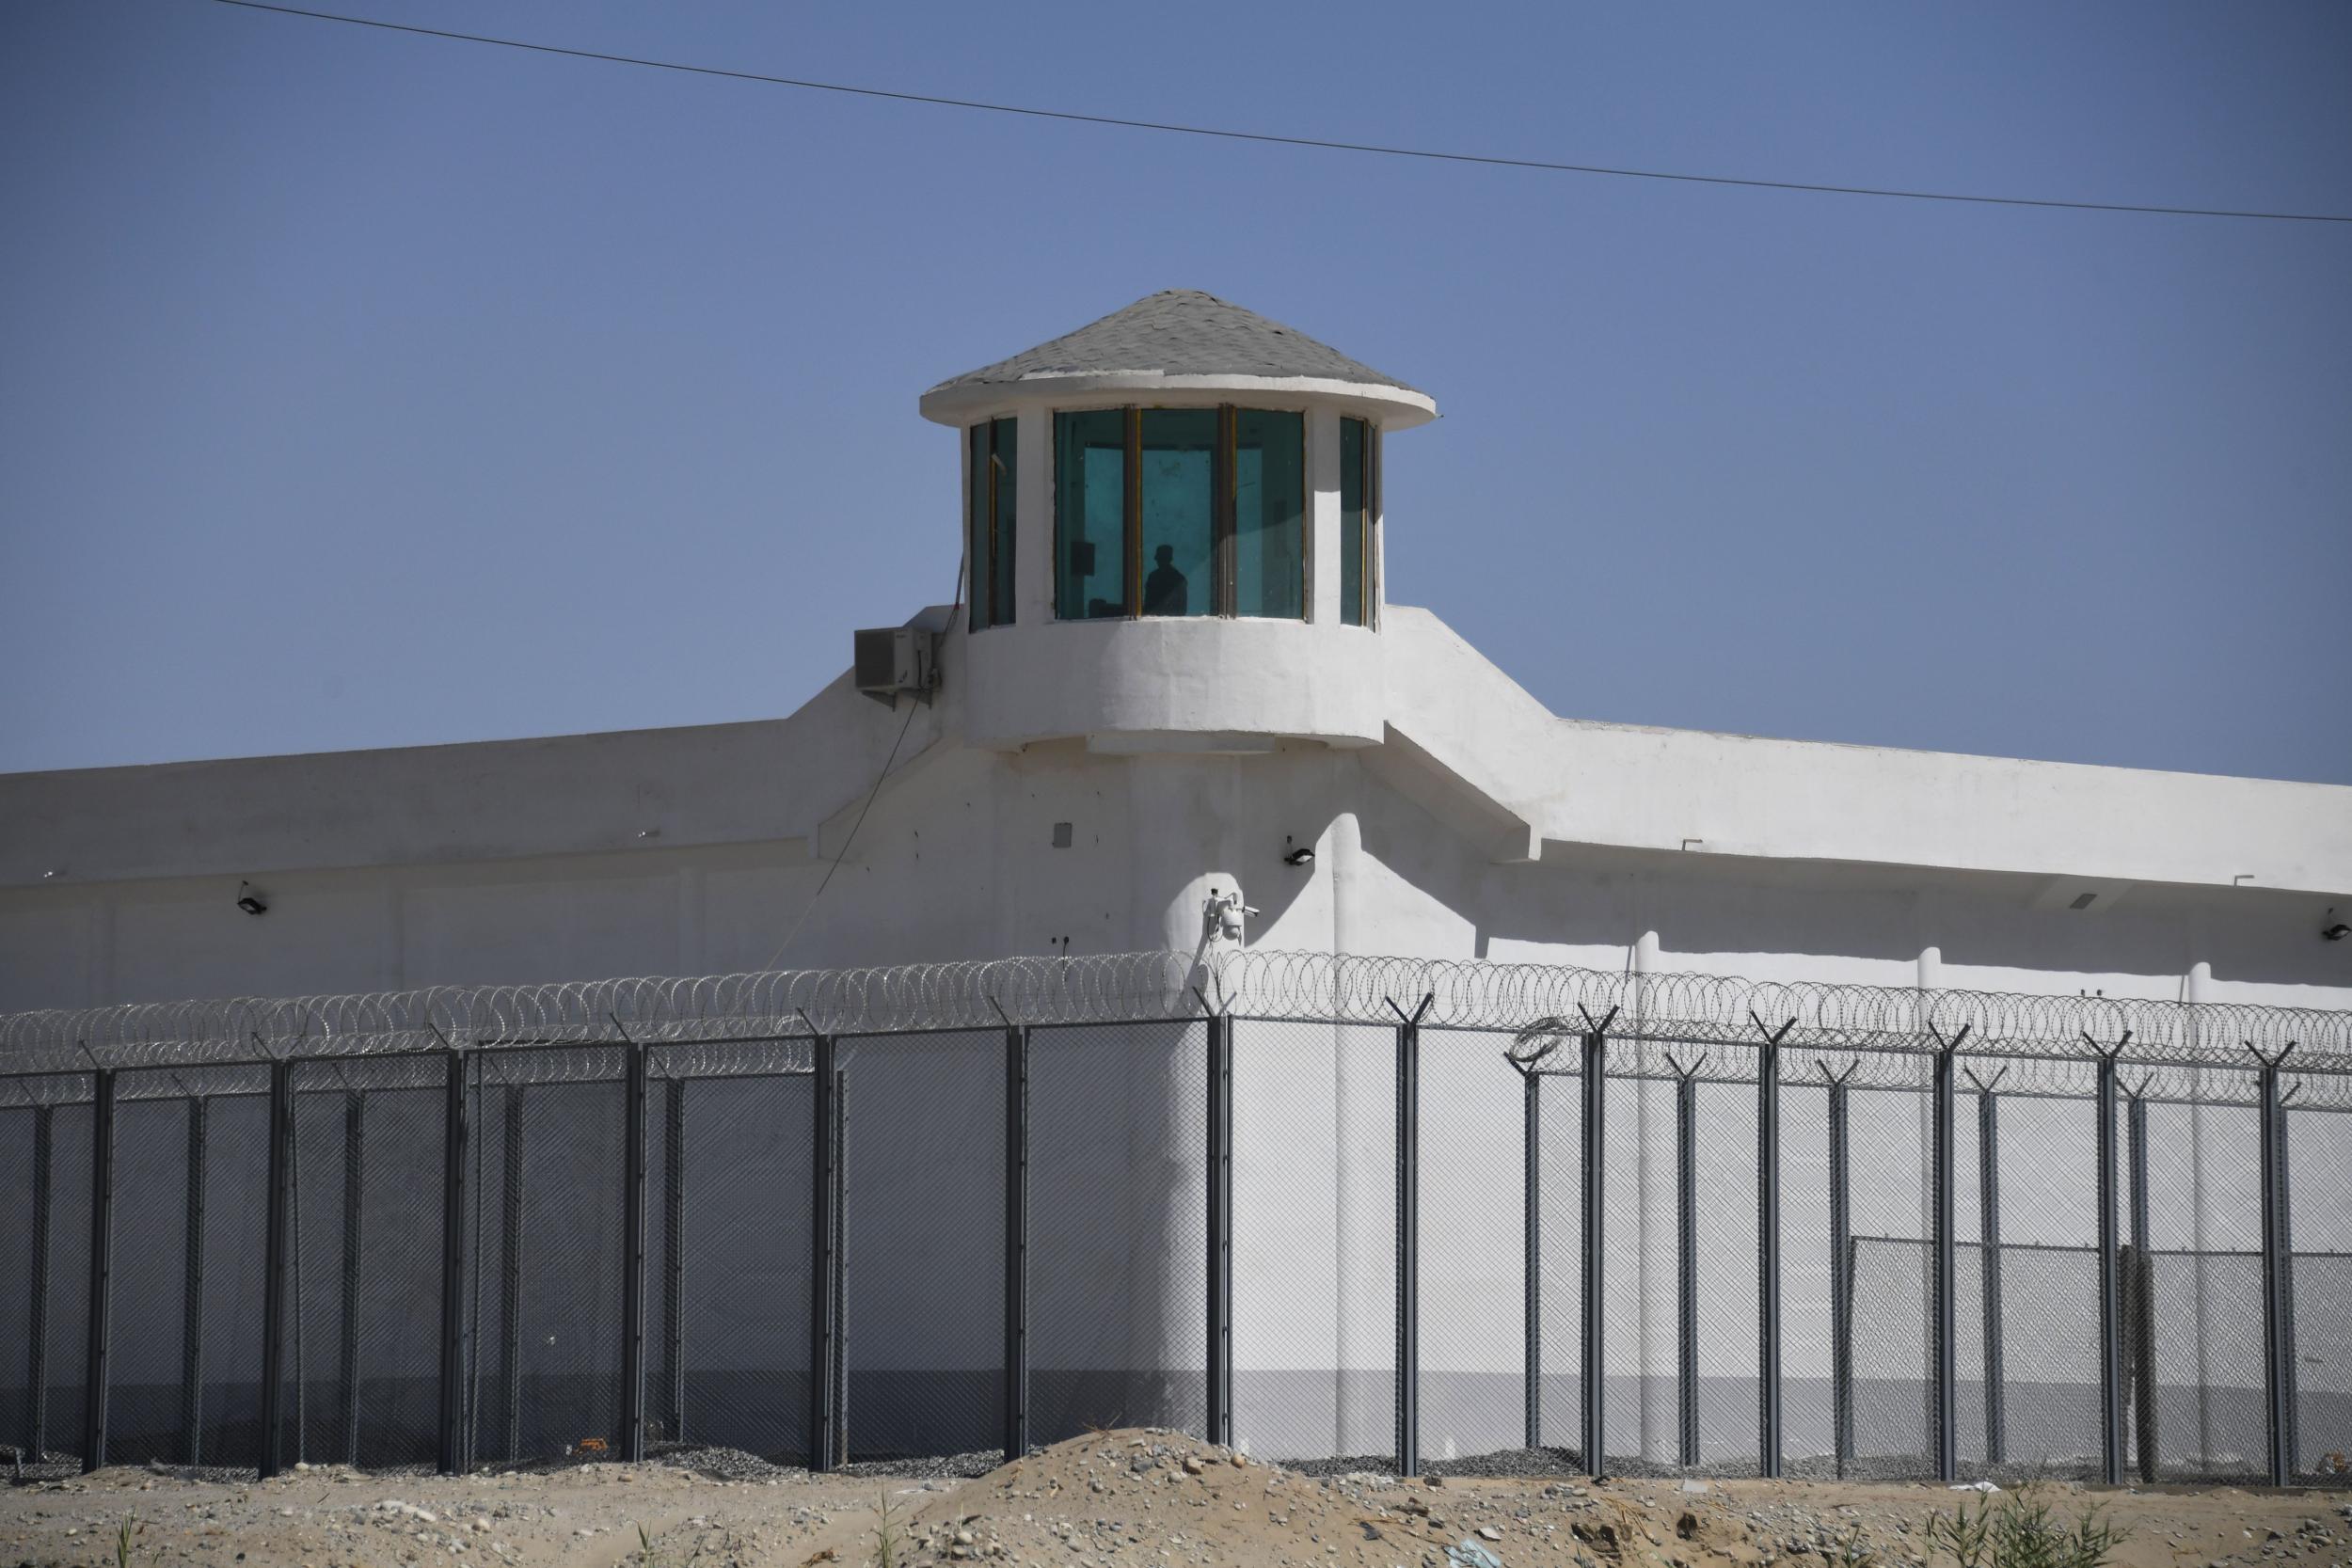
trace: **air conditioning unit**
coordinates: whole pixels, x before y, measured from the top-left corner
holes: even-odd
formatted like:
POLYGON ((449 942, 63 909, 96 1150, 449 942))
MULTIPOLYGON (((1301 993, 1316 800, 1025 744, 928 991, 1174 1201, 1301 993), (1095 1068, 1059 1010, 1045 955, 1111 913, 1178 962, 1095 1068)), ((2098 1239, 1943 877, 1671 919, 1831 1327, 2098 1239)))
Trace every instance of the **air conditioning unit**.
POLYGON ((938 633, 919 626, 858 629, 853 634, 853 678, 858 690, 887 706, 894 706, 901 692, 928 704, 939 685, 938 633))

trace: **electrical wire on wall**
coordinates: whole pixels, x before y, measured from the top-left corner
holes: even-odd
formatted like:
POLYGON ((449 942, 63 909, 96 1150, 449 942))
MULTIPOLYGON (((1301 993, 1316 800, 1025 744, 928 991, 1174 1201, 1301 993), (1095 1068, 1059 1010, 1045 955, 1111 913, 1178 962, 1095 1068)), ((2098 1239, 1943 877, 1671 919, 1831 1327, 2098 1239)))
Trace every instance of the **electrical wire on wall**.
MULTIPOLYGON (((862 804, 837 856, 828 863, 821 879, 764 969, 774 971, 823 895, 839 866, 847 857, 902 747, 920 704, 911 702, 894 741, 862 804)), ((952 630, 963 603, 969 562, 968 539, 961 554, 946 625, 952 630)))

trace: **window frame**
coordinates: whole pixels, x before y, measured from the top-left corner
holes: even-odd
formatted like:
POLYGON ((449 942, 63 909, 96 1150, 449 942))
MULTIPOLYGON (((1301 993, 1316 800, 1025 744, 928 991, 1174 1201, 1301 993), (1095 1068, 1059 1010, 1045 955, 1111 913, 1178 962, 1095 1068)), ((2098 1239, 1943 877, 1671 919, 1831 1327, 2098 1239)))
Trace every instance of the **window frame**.
POLYGON ((1148 617, 1152 619, 1244 619, 1314 622, 1314 561, 1313 411, 1309 407, 1273 403, 1218 403, 1096 404, 1055 408, 1047 423, 1053 447, 1046 459, 1055 492, 1050 499, 1054 538, 1053 619, 1075 624, 1143 619, 1142 424, 1146 411, 1215 412, 1217 420, 1212 467, 1210 583, 1213 602, 1207 616, 1148 617), (1062 539, 1059 471, 1062 415, 1115 412, 1123 416, 1124 451, 1121 533, 1126 564, 1123 615, 1063 616, 1063 573, 1067 568, 1062 539), (1238 562, 1236 502, 1239 414, 1245 411, 1295 416, 1299 423, 1297 592, 1300 612, 1296 617, 1243 615, 1237 607, 1238 562))
POLYGON ((1018 530, 1018 418, 1013 414, 980 420, 964 428, 966 588, 969 632, 1016 624, 1018 604, 1015 548, 1018 530), (1001 434, 1010 434, 1011 464, 999 461, 1001 434), (978 515, 981 484, 987 484, 985 529, 978 515), (1000 599, 1005 610, 1001 619, 996 613, 1000 599))
MULTIPOLYGON (((1346 455, 1344 426, 1352 422, 1360 428, 1357 455, 1360 516, 1355 525, 1359 554, 1356 619, 1349 620, 1345 603, 1340 607, 1341 624, 1376 630, 1380 599, 1378 584, 1380 511, 1381 432, 1377 422, 1368 418, 1343 414, 1340 420, 1343 435, 1338 448, 1343 470, 1346 455)), ((1346 545, 1344 534, 1350 526, 1343 504, 1340 510, 1343 551, 1346 545)), ((1343 470, 1340 496, 1345 495, 1345 474, 1343 470)))

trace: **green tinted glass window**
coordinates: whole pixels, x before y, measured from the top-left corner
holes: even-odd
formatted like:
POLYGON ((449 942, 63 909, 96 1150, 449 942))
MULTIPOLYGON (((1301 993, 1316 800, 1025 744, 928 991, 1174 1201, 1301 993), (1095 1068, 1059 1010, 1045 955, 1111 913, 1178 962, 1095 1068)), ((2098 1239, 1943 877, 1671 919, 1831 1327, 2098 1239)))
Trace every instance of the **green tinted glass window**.
POLYGON ((1340 479, 1340 609, 1342 624, 1360 626, 1366 624, 1365 565, 1368 539, 1368 516, 1366 473, 1367 442, 1365 422, 1359 420, 1343 419, 1340 422, 1341 448, 1340 479))
POLYGON ((1242 409, 1235 412, 1234 458, 1233 613, 1245 616, 1301 618, 1304 599, 1304 417, 1298 413, 1242 409))
POLYGON ((1120 616, 1127 614, 1127 554, 1124 525, 1126 488, 1126 416, 1123 409, 1056 414, 1056 548, 1057 616, 1062 620, 1120 616))
POLYGON ((1143 569, 1141 613, 1145 615, 1208 615, 1215 610, 1211 568, 1214 531, 1216 451, 1218 420, 1216 410, 1150 410, 1141 413, 1139 531, 1143 569))

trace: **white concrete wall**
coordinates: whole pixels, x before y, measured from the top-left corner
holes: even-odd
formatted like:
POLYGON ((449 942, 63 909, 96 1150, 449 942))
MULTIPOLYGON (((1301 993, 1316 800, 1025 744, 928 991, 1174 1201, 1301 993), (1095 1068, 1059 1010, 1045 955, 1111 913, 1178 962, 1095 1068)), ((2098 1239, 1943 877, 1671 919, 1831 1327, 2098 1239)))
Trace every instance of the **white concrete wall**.
MULTIPOLYGON (((1238 883, 1259 910, 1250 941, 1274 947, 1713 971, 1751 976, 2352 1006, 2352 946, 2317 938, 2326 911, 2352 882, 2352 791, 1585 725, 1552 718, 1426 612, 1391 608, 1382 630, 1219 622, 1026 626, 947 640, 948 689, 920 712, 866 820, 857 813, 903 720, 835 682, 788 721, 702 730, 0 779, 0 1008, 249 994, 1196 946, 1207 891, 1238 883), (232 904, 248 876, 271 904, 258 919, 232 904), (1310 868, 1281 863, 1292 844, 1316 849, 1310 868)), ((1385 1433, 1391 1169, 1386 1035, 1327 1028, 1258 1034, 1236 1161, 1249 1208, 1236 1243, 1254 1289, 1235 1331, 1245 1431, 1262 1449, 1375 1449, 1385 1433)), ((1515 1081, 1475 1043, 1449 1042, 1426 1076, 1427 1368, 1451 1392, 1431 1402, 1430 1450, 1486 1447, 1515 1432, 1516 1408, 1494 1395, 1518 1366, 1515 1081)), ((1100 1331, 1060 1354, 1197 1365, 1188 1255, 1152 1239, 1188 1234, 1202 1173, 1161 1052, 1140 1052, 1107 1077, 1104 1162, 1124 1158, 1115 1290, 1057 1308, 1100 1331)), ((1672 1188, 1655 1155, 1671 1092, 1629 1085, 1618 1094, 1609 1340, 1620 1371, 1671 1366, 1672 1188)), ((2196 1150, 2184 1224, 2234 1236, 2238 1175, 2220 1139, 2196 1150)), ((1892 1146, 1868 1179, 1887 1227, 1917 1226, 1916 1151, 1892 1146)), ((1743 1182, 1748 1151, 1735 1126, 1708 1157, 1709 1191, 1743 1182)), ((1670 1430, 1633 1388, 1612 1420, 1655 1451, 1670 1430)), ((1791 1325, 1818 1320, 1823 1275, 1800 1263, 1789 1276, 1791 1325)), ((924 1257, 865 1254, 862 1289, 930 1267, 924 1257)), ((1035 545, 1023 550, 1023 616, 1045 592, 1035 545)), ((1736 1266, 1715 1292, 1745 1312, 1736 1266)), ((1792 1170, 1815 1158, 1792 1132, 1792 1170)))

